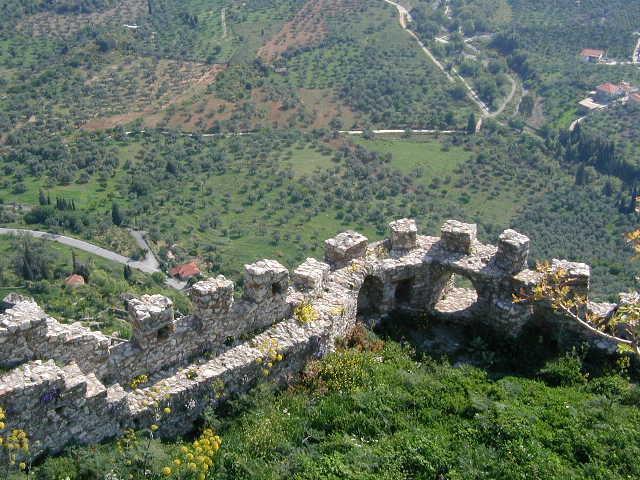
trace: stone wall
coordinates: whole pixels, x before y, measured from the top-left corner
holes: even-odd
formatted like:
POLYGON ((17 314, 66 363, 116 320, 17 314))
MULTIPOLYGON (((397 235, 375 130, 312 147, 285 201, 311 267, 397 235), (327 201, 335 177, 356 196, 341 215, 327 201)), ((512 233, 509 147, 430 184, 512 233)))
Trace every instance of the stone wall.
MULTIPOLYGON (((357 232, 346 232, 326 241, 326 263, 309 258, 291 274, 275 260, 264 260, 245 266, 244 297, 235 299, 233 282, 220 275, 197 283, 189 290, 195 313, 176 319, 170 299, 156 295, 132 299, 127 305, 134 337, 131 341, 118 341, 77 324, 65 325, 46 315, 32 300, 9 295, 0 318, 0 367, 12 369, 0 377, 0 405, 8 411, 8 428, 22 428, 29 432, 34 452, 57 451, 70 442, 90 443, 119 435, 124 429, 145 427, 156 420, 157 402, 172 408, 172 413, 162 421, 162 433, 169 435, 186 432, 207 405, 214 405, 228 394, 246 391, 264 377, 267 349, 275 349, 283 358, 265 373, 278 380, 298 372, 309 358, 326 354, 333 348, 335 339, 345 335, 360 318, 372 323, 397 310, 433 315, 452 322, 482 322, 506 335, 517 335, 528 322, 540 315, 532 307, 512 303, 512 293, 535 287, 540 275, 527 269, 529 238, 509 229, 500 236, 498 246, 484 245, 477 240, 475 225, 452 221, 444 223, 441 237, 420 236, 414 220, 405 219, 390 223, 390 238, 373 244, 357 232), (318 313, 316 321, 300 323, 291 312, 304 301, 318 313), (456 287, 455 276, 466 278, 475 290, 456 287), (149 381, 132 389, 131 380, 144 373, 149 381)), ((578 290, 588 294, 590 269, 587 265, 555 260, 554 265, 569 271, 578 290)), ((574 322, 546 313, 555 328, 568 328, 573 335, 582 336, 601 348, 612 349, 612 344, 579 329, 574 322)), ((592 303, 590 308, 607 316, 618 306, 592 303)), ((624 301, 639 301, 637 297, 625 296, 624 301)))

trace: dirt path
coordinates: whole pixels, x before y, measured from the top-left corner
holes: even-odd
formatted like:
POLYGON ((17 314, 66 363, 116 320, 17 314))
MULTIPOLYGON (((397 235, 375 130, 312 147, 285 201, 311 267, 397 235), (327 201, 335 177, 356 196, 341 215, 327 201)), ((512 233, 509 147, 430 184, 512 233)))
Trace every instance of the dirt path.
POLYGON ((511 90, 509 94, 500 107, 495 111, 489 114, 490 117, 494 117, 500 115, 511 101, 516 93, 517 89, 517 83, 513 77, 509 74, 505 74, 509 80, 511 84, 511 90))
POLYGON ((221 10, 221 22, 223 30, 223 34, 222 38, 225 39, 227 36, 227 31, 226 14, 226 10, 227 9, 223 8, 221 10))
POLYGON ((512 100, 517 90, 517 83, 508 73, 507 76, 512 84, 512 88, 510 93, 500 107, 496 111, 491 112, 488 106, 482 101, 477 93, 467 81, 466 79, 459 74, 455 68, 452 69, 454 77, 447 71, 442 64, 424 44, 414 32, 408 28, 408 24, 412 21, 411 15, 405 7, 391 0, 383 0, 387 3, 393 6, 397 9, 399 22, 402 28, 413 37, 425 54, 436 67, 442 71, 450 82, 455 83, 454 75, 463 84, 467 91, 467 96, 480 110, 483 117, 494 117, 500 115, 512 100))

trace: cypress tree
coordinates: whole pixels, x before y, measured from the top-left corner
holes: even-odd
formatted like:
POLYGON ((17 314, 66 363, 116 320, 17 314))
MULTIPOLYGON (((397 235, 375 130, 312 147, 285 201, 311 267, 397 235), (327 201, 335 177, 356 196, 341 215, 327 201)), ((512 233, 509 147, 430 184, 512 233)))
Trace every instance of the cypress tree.
POLYGON ((111 213, 112 217, 112 221, 114 225, 119 226, 123 223, 123 218, 118 205, 116 202, 113 202, 112 207, 111 213))

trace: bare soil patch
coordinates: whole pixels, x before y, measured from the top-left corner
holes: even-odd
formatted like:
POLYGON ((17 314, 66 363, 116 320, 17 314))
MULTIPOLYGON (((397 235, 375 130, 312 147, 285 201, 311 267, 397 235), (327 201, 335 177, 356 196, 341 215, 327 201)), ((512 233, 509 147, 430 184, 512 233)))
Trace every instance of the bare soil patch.
POLYGON ((258 57, 268 63, 275 61, 287 50, 307 46, 317 45, 327 35, 327 27, 326 18, 339 14, 347 14, 353 5, 357 4, 362 0, 308 0, 293 18, 282 26, 281 30, 270 39, 258 52, 258 57))

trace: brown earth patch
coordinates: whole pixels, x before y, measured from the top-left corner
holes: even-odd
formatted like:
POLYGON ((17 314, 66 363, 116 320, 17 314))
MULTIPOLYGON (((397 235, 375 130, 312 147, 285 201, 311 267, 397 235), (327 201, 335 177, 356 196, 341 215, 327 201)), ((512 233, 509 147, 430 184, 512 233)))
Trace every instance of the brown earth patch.
POLYGON ((293 18, 282 26, 281 30, 270 39, 258 52, 258 57, 267 63, 275 61, 286 51, 293 48, 316 45, 327 35, 327 29, 326 18, 338 14, 346 14, 353 5, 357 4, 362 0, 308 0, 293 18))
POLYGON ((299 94, 302 104, 307 110, 311 112, 315 119, 311 127, 314 128, 320 128, 327 127, 330 121, 338 117, 342 122, 345 129, 349 128, 357 122, 359 115, 352 111, 350 107, 340 102, 332 90, 328 89, 304 89, 299 89, 299 94))
MULTIPOLYGON (((192 62, 178 62, 167 60, 161 60, 151 68, 142 68, 139 64, 111 67, 88 80, 84 83, 101 92, 101 101, 105 100, 104 92, 108 91, 112 97, 120 97, 120 105, 125 104, 129 106, 129 111, 110 115, 99 114, 85 123, 82 128, 89 130, 98 130, 126 124, 142 117, 146 126, 155 126, 168 114, 172 119, 178 114, 166 111, 171 108, 179 108, 182 104, 201 102, 206 88, 225 67, 221 65, 209 65, 192 62), (130 72, 132 68, 136 69, 135 73, 130 72)), ((195 114, 196 117, 207 115, 213 110, 218 111, 222 101, 214 102, 205 99, 202 107, 197 109, 203 115, 195 114)), ((98 108, 105 113, 109 108, 98 108)), ((190 113, 188 124, 195 113, 190 113)))

